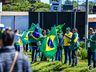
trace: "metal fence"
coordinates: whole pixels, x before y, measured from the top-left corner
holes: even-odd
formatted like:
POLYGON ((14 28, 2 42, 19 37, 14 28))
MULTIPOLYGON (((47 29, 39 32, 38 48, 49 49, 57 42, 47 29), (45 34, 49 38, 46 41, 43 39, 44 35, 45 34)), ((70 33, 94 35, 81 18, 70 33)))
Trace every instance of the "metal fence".
POLYGON ((29 12, 29 27, 30 27, 32 23, 36 23, 34 24, 39 23, 42 28, 45 29, 50 29, 52 26, 65 23, 65 25, 63 29, 64 33, 65 32, 65 28, 67 27, 70 27, 72 29, 73 28, 75 23, 76 23, 76 27, 78 30, 80 36, 82 39, 85 33, 85 12, 78 12, 77 11, 76 16, 74 19, 74 12, 29 12), (77 20, 74 20, 75 18, 77 20))

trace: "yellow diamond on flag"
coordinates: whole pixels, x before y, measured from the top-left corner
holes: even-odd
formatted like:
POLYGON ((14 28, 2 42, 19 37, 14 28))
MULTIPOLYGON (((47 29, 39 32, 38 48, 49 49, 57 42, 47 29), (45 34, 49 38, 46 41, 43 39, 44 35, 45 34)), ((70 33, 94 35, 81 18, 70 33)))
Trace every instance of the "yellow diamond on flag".
POLYGON ((47 40, 46 47, 46 51, 54 50, 54 46, 53 42, 55 38, 55 37, 56 36, 52 35, 48 37, 47 40))

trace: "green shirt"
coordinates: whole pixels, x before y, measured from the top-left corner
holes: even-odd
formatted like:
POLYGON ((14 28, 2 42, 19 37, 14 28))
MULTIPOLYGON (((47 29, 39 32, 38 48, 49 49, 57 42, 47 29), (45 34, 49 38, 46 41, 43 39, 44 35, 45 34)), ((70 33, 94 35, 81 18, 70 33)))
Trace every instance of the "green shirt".
POLYGON ((76 32, 77 33, 73 33, 71 40, 71 44, 70 49, 72 50, 80 48, 79 47, 78 37, 78 33, 76 32))
POLYGON ((90 40, 90 48, 92 52, 96 52, 96 33, 94 33, 94 34, 90 40))

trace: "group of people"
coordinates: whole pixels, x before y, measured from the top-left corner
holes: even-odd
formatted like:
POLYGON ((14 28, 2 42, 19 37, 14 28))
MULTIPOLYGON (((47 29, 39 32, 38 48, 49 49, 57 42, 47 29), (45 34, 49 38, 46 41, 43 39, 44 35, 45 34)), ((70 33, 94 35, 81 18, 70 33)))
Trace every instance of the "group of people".
MULTIPOLYGON (((77 53, 79 46, 78 37, 79 39, 78 34, 78 32, 76 28, 73 28, 72 32, 71 33, 71 28, 69 27, 66 28, 66 34, 65 32, 64 36, 62 32, 57 32, 57 37, 58 43, 57 50, 56 54, 52 57, 52 61, 55 60, 62 61, 62 52, 63 48, 64 50, 65 55, 64 53, 65 57, 64 64, 67 64, 67 60, 69 59, 69 65, 76 66, 77 64, 77 55, 78 51, 77 53)), ((32 63, 37 61, 38 60, 38 56, 40 56, 41 59, 39 60, 44 61, 48 60, 47 59, 41 51, 40 53, 39 46, 40 42, 35 40, 31 40, 32 42, 28 45, 31 47, 32 53, 32 63)), ((42 34, 45 38, 47 34, 48 34, 45 29, 44 31, 43 29, 42 34)), ((35 30, 35 32, 38 32, 38 30, 35 30)), ((29 35, 29 39, 32 39, 30 37, 29 35)))
MULTIPOLYGON (((61 33, 63 32, 57 32, 57 36, 58 42, 57 50, 56 54, 52 57, 52 61, 55 60, 57 60, 63 62, 62 59, 63 61, 62 56, 63 55, 62 52, 64 48, 64 58, 65 56, 64 60, 64 64, 67 64, 68 61, 70 66, 71 64, 72 67, 77 66, 78 62, 78 57, 77 59, 78 55, 78 49, 80 48, 79 45, 79 39, 78 30, 75 28, 72 29, 72 33, 71 30, 71 29, 72 28, 68 27, 67 26, 65 34, 61 33)), ((88 47, 87 52, 88 50, 88 69, 91 69, 92 68, 91 63, 92 58, 93 60, 93 66, 95 69, 96 65, 96 47, 95 49, 96 45, 96 34, 92 28, 90 28, 89 31, 89 36, 88 37, 90 38, 87 39, 88 47)), ((41 59, 39 60, 43 61, 47 61, 47 58, 43 55, 44 54, 39 51, 39 47, 38 44, 40 43, 36 42, 32 42, 31 46, 32 46, 31 50, 32 48, 32 62, 38 61, 37 60, 39 55, 41 59)), ((46 37, 47 34, 46 30, 43 30, 42 33, 42 35, 46 37)))
MULTIPOLYGON (((7 29, 3 31, 1 27, 0 29, 0 72, 6 72, 4 71, 9 72, 9 71, 12 72, 32 72, 31 65, 30 67, 30 62, 28 61, 28 57, 20 52, 20 43, 18 41, 22 35, 19 34, 17 29, 16 31, 15 29, 14 33, 11 29, 7 29), (18 51, 18 55, 17 53, 16 51, 18 51), (17 54, 17 59, 16 57, 17 54)), ((58 41, 57 50, 56 54, 52 57, 52 61, 55 60, 57 60, 63 62, 62 55, 63 55, 62 52, 63 48, 64 50, 64 58, 65 56, 64 64, 68 64, 67 63, 69 59, 69 65, 73 66, 71 67, 77 66, 78 62, 77 60, 79 45, 79 41, 78 41, 79 39, 78 30, 75 28, 72 29, 72 33, 71 30, 71 29, 72 28, 68 27, 67 26, 65 34, 61 33, 63 32, 57 32, 57 36, 56 36, 58 41)), ((91 60, 93 57, 93 66, 95 69, 96 65, 96 47, 95 49, 96 45, 96 34, 93 29, 94 28, 90 28, 89 31, 89 35, 87 40, 88 46, 88 67, 90 70, 92 66, 91 65, 91 60)), ((24 45, 25 50, 26 48, 26 53, 29 48, 28 46, 30 46, 30 50, 32 53, 32 63, 37 61, 38 60, 38 56, 40 56, 41 59, 39 60, 43 61, 47 61, 47 59, 42 52, 41 53, 39 49, 40 41, 36 41, 35 39, 30 40, 31 38, 29 37, 33 35, 30 35, 35 33, 31 32, 28 35, 29 39, 31 43, 29 44, 24 45)), ((48 32, 45 31, 47 30, 43 30, 42 33, 43 37, 46 37, 47 36, 48 32)), ((33 30, 38 33, 38 29, 33 30)))

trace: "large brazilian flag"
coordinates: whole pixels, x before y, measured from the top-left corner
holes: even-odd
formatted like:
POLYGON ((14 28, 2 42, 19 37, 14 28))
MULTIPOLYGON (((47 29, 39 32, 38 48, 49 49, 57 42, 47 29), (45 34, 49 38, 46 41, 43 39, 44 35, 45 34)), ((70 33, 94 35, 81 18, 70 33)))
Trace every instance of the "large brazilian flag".
POLYGON ((45 37, 40 47, 40 51, 43 52, 44 56, 47 57, 52 58, 55 54, 57 50, 57 40, 56 33, 57 35, 56 31, 56 27, 53 27, 50 32, 48 36, 45 37))

